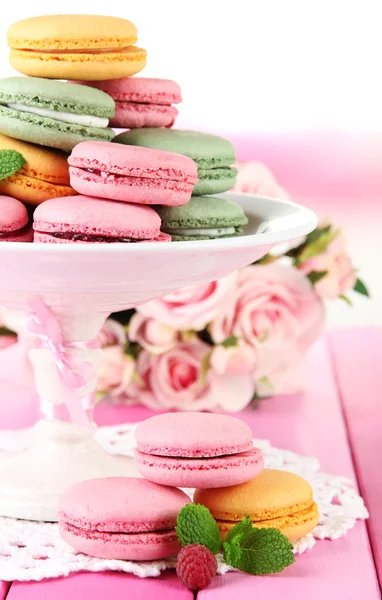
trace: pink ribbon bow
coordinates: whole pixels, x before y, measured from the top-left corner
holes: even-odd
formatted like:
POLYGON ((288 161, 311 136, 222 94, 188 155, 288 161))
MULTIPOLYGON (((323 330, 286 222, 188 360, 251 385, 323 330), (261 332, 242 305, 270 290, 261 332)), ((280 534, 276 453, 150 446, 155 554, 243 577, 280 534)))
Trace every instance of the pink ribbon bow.
POLYGON ((53 355, 60 380, 67 390, 65 402, 73 424, 81 426, 90 426, 90 422, 81 402, 79 394, 90 380, 95 376, 94 368, 91 364, 78 358, 68 351, 68 349, 84 348, 93 349, 99 346, 94 342, 83 342, 76 344, 64 344, 61 328, 57 319, 41 298, 33 298, 29 301, 30 313, 28 324, 29 331, 37 335, 40 343, 40 348, 47 348, 53 355))

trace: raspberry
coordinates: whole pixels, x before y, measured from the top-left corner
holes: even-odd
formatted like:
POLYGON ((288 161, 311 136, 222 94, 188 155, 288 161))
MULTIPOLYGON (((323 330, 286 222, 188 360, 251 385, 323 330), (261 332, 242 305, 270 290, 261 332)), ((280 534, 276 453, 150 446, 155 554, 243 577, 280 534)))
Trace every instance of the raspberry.
POLYGON ((199 590, 208 586, 211 582, 217 571, 217 562, 215 556, 209 549, 204 546, 194 543, 183 547, 178 556, 176 570, 177 574, 179 578, 185 586, 192 590, 199 590))

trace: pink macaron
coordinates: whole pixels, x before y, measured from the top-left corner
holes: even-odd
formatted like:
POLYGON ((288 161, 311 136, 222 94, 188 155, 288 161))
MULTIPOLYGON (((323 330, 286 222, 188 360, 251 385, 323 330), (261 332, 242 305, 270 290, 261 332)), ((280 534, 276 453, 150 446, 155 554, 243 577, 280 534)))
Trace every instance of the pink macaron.
POLYGON ((33 242, 33 231, 30 225, 26 208, 20 201, 11 197, 0 195, 0 242, 33 242))
POLYGON ((144 147, 123 145, 106 142, 84 142, 76 145, 68 159, 71 185, 75 190, 81 194, 131 203, 177 206, 186 204, 190 199, 193 187, 198 180, 196 163, 191 159, 183 155, 144 147))
POLYGON ((183 487, 213 488, 231 486, 249 481, 263 470, 263 458, 261 450, 253 446, 251 430, 245 423, 236 418, 219 414, 199 413, 168 413, 147 419, 138 426, 135 434, 137 446, 135 453, 136 464, 140 473, 149 480, 158 484, 183 487))
POLYGON ((173 125, 178 114, 177 108, 171 105, 182 102, 181 90, 178 84, 173 80, 138 77, 129 77, 131 78, 116 79, 105 81, 83 82, 76 82, 100 89, 110 95, 115 101, 116 106, 115 115, 110 121, 110 126, 117 128, 168 127, 173 125))
POLYGON ((34 231, 34 242, 47 243, 127 243, 161 241, 171 241, 170 235, 160 232, 161 221, 156 211, 149 207, 108 201, 79 195, 80 196, 62 197, 49 200, 39 205, 35 211, 33 227, 34 231))
POLYGON ((63 539, 78 552, 100 558, 143 561, 161 559, 176 555, 181 548, 175 531, 177 515, 184 506, 192 501, 182 490, 157 485, 144 479, 119 477, 111 477, 85 481, 77 484, 67 490, 60 499, 59 512, 59 530, 63 539))

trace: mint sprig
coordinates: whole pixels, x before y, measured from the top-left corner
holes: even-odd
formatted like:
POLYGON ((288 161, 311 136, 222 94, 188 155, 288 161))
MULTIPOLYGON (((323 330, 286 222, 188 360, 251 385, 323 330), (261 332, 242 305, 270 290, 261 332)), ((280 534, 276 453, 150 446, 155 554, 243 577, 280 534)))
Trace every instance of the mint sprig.
POLYGON ((12 175, 18 171, 25 165, 26 161, 22 155, 18 152, 13 150, 0 150, 0 181, 12 175))
POLYGON ((207 507, 199 504, 188 504, 183 507, 178 515, 176 531, 181 544, 184 546, 195 543, 202 545, 208 548, 213 554, 217 554, 220 550, 222 546, 222 540, 219 528, 215 520, 207 507))
POLYGON ((249 533, 240 534, 230 543, 224 542, 224 559, 226 563, 244 572, 255 575, 261 575, 279 572, 296 561, 293 552, 293 547, 285 535, 278 530, 273 528, 265 528, 263 529, 253 528, 249 533))
POLYGON ((288 566, 295 562, 292 545, 286 536, 276 529, 272 528, 261 529, 253 527, 251 519, 247 516, 229 531, 223 544, 218 525, 207 507, 199 504, 187 504, 178 515, 176 531, 182 546, 195 543, 205 546, 216 555, 223 547, 225 563, 248 574, 259 575, 279 572, 288 566))

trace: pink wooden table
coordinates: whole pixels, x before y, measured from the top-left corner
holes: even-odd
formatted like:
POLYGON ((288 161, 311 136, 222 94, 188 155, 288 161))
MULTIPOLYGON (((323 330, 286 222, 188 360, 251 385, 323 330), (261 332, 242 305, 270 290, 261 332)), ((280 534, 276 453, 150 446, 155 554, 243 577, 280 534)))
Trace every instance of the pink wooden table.
MULTIPOLYGON (((380 365, 380 357, 382 350, 382 329, 352 329, 331 333, 314 347, 309 358, 309 383, 305 395, 286 398, 278 397, 262 402, 258 410, 247 410, 239 415, 251 426, 255 436, 269 440, 276 446, 319 458, 322 470, 351 477, 357 480, 371 513, 367 526, 360 522, 343 538, 334 542, 320 540, 313 549, 298 557, 296 563, 284 572, 273 576, 253 577, 237 573, 216 577, 211 587, 198 594, 199 600, 225 600, 250 598, 294 600, 316 600, 325 598, 339 600, 381 600, 380 583, 382 579, 382 496, 381 459, 382 443, 379 429, 382 423, 382 375, 380 365)), ((154 597, 158 600, 193 600, 193 594, 180 586, 174 573, 168 572, 158 579, 141 579, 121 574, 78 574, 62 579, 31 583, 0 584, 0 600, 35 600, 86 599, 99 600, 109 597, 119 600, 139 600, 154 597)), ((98 423, 106 424, 138 421, 152 414, 149 410, 137 407, 124 408, 100 405, 97 412, 98 423)))

